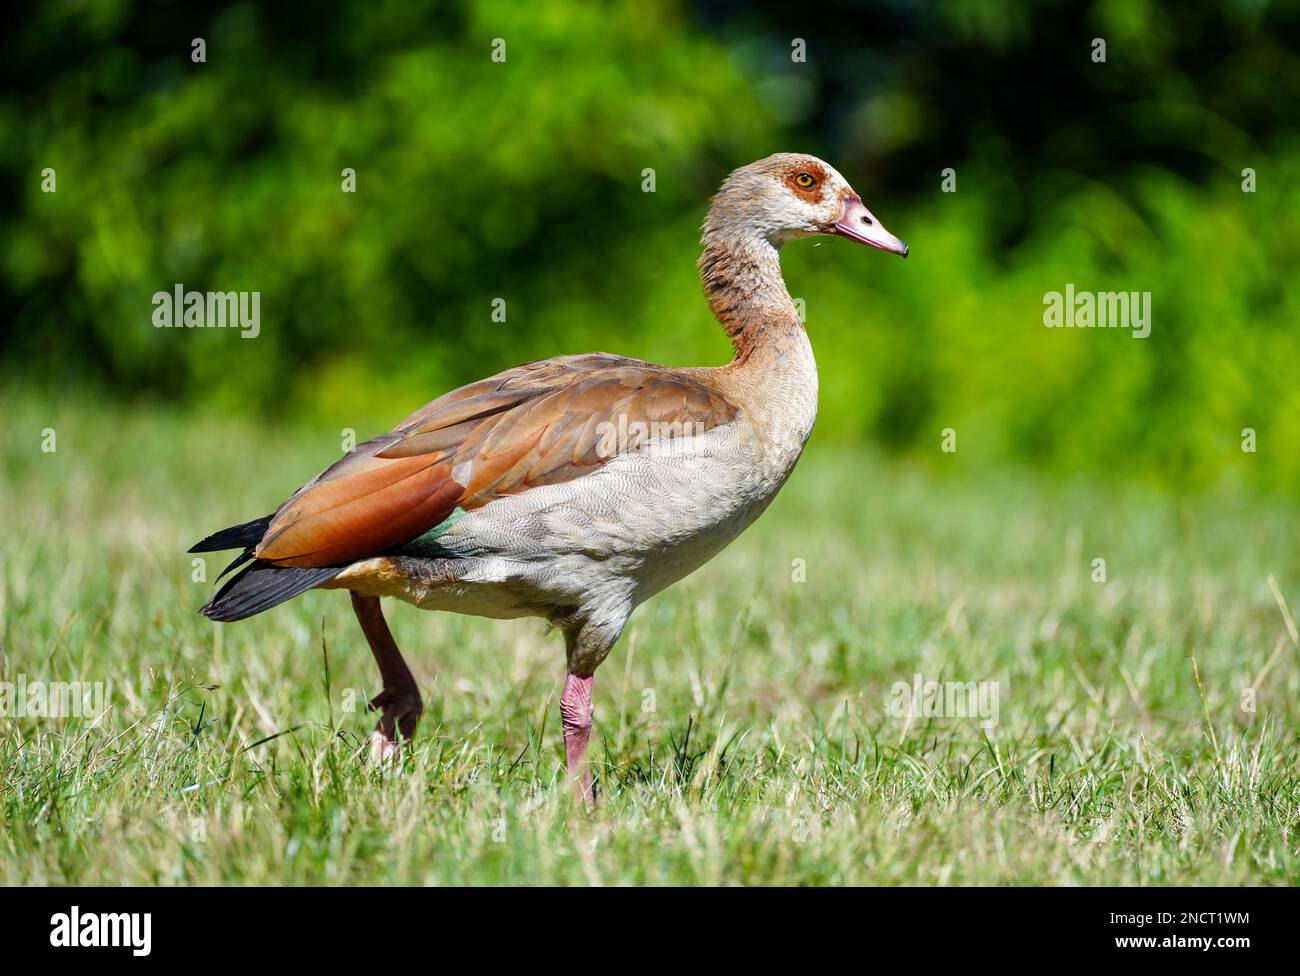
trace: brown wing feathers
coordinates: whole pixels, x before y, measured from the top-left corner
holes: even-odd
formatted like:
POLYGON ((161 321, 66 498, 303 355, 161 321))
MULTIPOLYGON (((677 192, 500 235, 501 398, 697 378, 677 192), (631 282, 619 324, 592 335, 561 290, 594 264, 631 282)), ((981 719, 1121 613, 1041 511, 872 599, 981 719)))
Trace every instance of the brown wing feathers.
POLYGON ((428 457, 413 457, 395 461, 316 486, 301 495, 276 516, 254 554, 259 560, 285 566, 322 566, 337 565, 368 556, 415 537, 445 518, 453 510, 462 490, 451 478, 448 466, 432 464, 428 457))
POLYGON ((602 423, 678 423, 710 429, 733 420, 736 408, 721 395, 679 372, 602 354, 532 363, 449 393, 411 415, 391 433, 364 443, 294 495, 276 514, 253 551, 259 561, 283 567, 330 567, 372 555, 414 539, 443 520, 457 507, 474 508, 498 497, 579 477, 610 459, 600 455, 602 423))

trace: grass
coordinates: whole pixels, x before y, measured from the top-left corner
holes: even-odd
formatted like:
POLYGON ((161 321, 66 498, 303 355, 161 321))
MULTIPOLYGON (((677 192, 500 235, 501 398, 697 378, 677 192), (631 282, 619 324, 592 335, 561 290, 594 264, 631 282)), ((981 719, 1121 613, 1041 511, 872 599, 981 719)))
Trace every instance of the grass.
POLYGON ((1300 652, 1274 593, 1300 607, 1297 510, 1286 502, 1231 493, 1175 497, 1138 487, 1056 481, 1032 472, 970 470, 960 455, 920 466, 849 454, 816 437, 789 486, 759 523, 705 569, 642 607, 597 679, 594 754, 604 802, 592 813, 574 804, 564 781, 557 707, 563 645, 537 621, 493 622, 388 606, 390 622, 423 688, 427 709, 415 747, 401 768, 385 771, 357 758, 372 723, 362 703, 379 689, 369 653, 342 594, 317 592, 247 622, 218 627, 197 616, 219 562, 197 583, 186 546, 214 528, 262 513, 338 452, 336 431, 280 428, 75 402, 52 412, 21 394, 6 410, 0 507, 7 515, 0 571, 0 680, 111 682, 108 712, 84 718, 0 717, 0 881, 10 884, 933 884, 1297 884, 1300 778, 1294 756, 1300 720, 1300 652), (999 721, 986 731, 976 719, 894 717, 886 709, 894 682, 927 679, 999 682, 999 721), (57 451, 40 452, 43 428, 55 428, 57 451), (1106 559, 1106 583, 1091 580, 1095 557, 1106 559))

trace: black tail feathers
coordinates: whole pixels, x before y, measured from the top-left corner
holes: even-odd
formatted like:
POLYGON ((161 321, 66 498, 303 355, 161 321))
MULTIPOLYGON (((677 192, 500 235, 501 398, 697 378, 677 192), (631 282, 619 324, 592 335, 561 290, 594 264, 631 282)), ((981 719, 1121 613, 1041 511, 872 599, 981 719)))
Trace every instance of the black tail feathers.
POLYGON ((253 548, 260 542, 274 515, 268 515, 259 519, 224 529, 213 534, 191 547, 188 551, 192 553, 224 550, 238 548, 253 548))
POLYGON ((245 568, 226 582, 200 612, 212 620, 224 622, 241 620, 277 605, 329 580, 343 570, 343 566, 305 568, 276 566, 258 561, 245 568))

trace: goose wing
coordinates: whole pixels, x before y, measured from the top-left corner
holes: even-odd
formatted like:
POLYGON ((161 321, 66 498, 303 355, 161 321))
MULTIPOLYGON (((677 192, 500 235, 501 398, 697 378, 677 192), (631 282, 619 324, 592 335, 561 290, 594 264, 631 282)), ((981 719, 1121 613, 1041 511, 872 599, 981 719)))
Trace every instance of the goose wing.
POLYGON ((265 563, 289 567, 335 566, 376 554, 420 536, 447 518, 456 508, 473 509, 500 497, 580 477, 612 459, 601 434, 641 423, 678 424, 692 431, 708 430, 731 422, 738 408, 694 374, 606 354, 591 354, 529 363, 450 392, 418 410, 391 431, 358 446, 298 491, 276 511, 252 554, 265 563))

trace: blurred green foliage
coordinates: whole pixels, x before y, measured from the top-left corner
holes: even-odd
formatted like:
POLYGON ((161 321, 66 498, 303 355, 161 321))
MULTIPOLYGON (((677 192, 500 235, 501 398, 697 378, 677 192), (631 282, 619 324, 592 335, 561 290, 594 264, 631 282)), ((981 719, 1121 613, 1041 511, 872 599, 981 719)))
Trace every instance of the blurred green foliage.
POLYGON ((725 3, 515 3, 155 4, 112 1, 45 5, 16 20, 1 43, 6 83, 0 102, 0 168, 13 191, 1 205, 0 282, 4 382, 269 415, 304 414, 372 432, 448 388, 528 359, 598 349, 678 364, 722 363, 728 354, 695 280, 698 228, 710 195, 729 169, 777 150, 808 150, 831 160, 913 252, 907 263, 839 241, 790 245, 783 259, 791 293, 804 299, 823 376, 819 438, 868 439, 942 463, 940 429, 956 428, 961 456, 1130 473, 1185 484, 1232 478, 1267 488, 1300 488, 1300 133, 1297 5, 1239 1, 1213 10, 1137 3, 827 3, 812 11, 725 3), (179 282, 192 289, 261 292, 261 336, 247 342, 231 331, 154 329, 150 296, 179 282), (1152 292, 1152 336, 1136 341, 1124 330, 1045 330, 1042 296, 1069 283, 1086 290, 1152 292), (1242 427, 1258 431, 1258 454, 1241 452, 1242 427), (1107 39, 1107 63, 1092 62, 1092 38, 1107 39), (191 62, 193 37, 205 38, 207 62, 191 62), (943 168, 956 170, 956 193, 940 192, 943 168), (44 168, 57 171, 57 193, 40 191, 44 168), (341 192, 343 168, 356 169, 356 193, 341 192), (1245 167, 1257 171, 1257 193, 1241 192, 1245 167), (792 38, 806 40, 807 62, 791 60, 792 38), (507 322, 491 320, 495 298, 506 299, 507 322), (506 62, 491 59, 495 38, 505 40, 506 62), (644 170, 655 170, 655 193, 643 192, 644 170))

